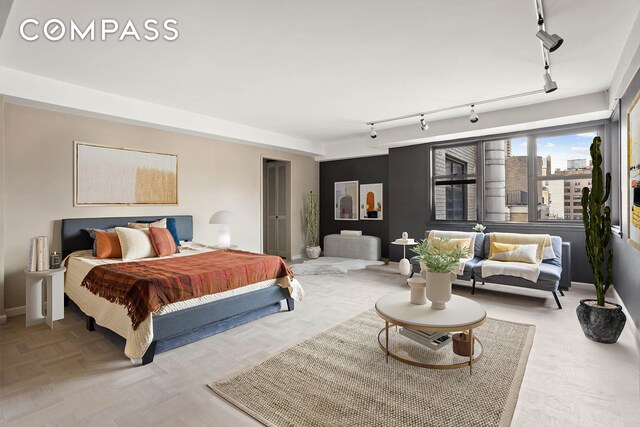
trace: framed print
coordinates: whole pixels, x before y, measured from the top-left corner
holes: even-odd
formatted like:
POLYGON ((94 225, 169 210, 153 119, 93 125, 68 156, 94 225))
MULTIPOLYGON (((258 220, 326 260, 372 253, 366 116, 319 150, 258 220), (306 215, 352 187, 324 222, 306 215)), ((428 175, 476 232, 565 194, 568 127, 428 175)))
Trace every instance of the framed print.
POLYGON ((640 91, 635 97, 628 111, 627 117, 628 139, 628 192, 628 203, 629 221, 628 240, 636 249, 640 249, 640 101, 640 91))
POLYGON ((81 142, 74 142, 74 206, 117 205, 178 205, 177 182, 177 155, 98 145, 81 142))
POLYGON ((358 181, 343 181, 343 182, 334 182, 334 220, 358 220, 358 181))
POLYGON ((377 183, 375 184, 364 184, 360 185, 360 220, 383 220, 383 183, 377 183))

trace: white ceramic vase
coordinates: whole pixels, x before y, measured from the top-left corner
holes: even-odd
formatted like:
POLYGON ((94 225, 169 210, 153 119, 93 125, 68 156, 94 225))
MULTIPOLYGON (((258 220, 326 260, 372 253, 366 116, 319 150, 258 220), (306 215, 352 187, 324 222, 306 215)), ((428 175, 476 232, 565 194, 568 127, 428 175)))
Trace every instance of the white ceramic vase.
POLYGON ((446 303, 451 299, 452 289, 452 282, 458 277, 454 272, 442 273, 436 273, 429 271, 423 263, 421 263, 421 276, 426 280, 426 298, 432 303, 431 306, 432 309, 442 310, 446 308, 446 303))
POLYGON ((426 304, 426 281, 421 277, 415 277, 407 279, 407 283, 410 285, 411 290, 410 303, 418 305, 422 305, 426 304))
POLYGON ((321 247, 319 246, 316 246, 312 247, 306 247, 306 251, 307 257, 311 259, 315 259, 319 257, 321 252, 321 247))

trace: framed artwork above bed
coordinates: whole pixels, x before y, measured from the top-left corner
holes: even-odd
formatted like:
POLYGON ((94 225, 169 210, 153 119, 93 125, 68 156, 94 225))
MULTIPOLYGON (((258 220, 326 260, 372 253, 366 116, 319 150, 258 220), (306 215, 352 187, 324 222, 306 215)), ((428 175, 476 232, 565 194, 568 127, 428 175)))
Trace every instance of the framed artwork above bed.
POLYGON ((178 160, 176 154, 160 153, 74 141, 74 206, 119 205, 178 205, 178 160))

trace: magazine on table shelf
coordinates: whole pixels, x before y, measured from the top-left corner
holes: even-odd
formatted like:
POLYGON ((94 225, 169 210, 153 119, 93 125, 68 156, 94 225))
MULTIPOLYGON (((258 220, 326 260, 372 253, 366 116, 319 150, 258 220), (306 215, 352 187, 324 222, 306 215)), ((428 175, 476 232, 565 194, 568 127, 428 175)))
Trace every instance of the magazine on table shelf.
POLYGON ((402 328, 401 327, 398 333, 433 350, 438 350, 448 344, 452 341, 452 335, 447 332, 441 332, 429 333, 402 328))

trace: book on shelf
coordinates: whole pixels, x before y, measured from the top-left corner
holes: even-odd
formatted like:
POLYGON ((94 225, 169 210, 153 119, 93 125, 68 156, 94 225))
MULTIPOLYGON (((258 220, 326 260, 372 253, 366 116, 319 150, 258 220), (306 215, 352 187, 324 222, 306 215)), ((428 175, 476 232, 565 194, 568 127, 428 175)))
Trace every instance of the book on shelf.
POLYGON ((36 238, 31 238, 30 240, 28 260, 27 261, 27 270, 30 271, 36 271, 37 267, 37 257, 36 238))
POLYGON ((452 335, 446 332, 440 333, 430 334, 426 334, 436 336, 435 338, 431 337, 427 338, 424 332, 412 330, 405 328, 400 328, 399 333, 404 336, 412 340, 433 350, 438 350, 452 342, 452 335))

